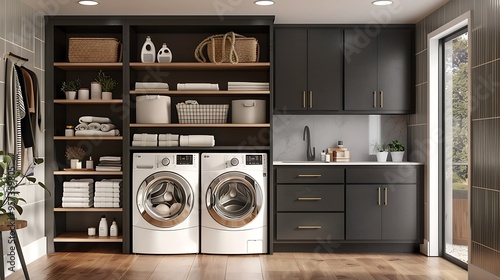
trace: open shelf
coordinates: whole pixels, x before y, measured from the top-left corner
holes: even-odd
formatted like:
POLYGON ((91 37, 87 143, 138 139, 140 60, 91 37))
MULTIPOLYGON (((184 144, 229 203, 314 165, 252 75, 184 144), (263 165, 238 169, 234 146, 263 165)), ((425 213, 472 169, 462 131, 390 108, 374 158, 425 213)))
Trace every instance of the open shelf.
POLYGON ((76 100, 78 99, 73 100, 59 99, 55 99, 54 102, 56 104, 76 105, 91 105, 110 104, 122 104, 124 100, 120 99, 102 100, 76 100))
POLYGON ((150 94, 163 95, 269 95, 271 91, 247 90, 221 90, 217 91, 211 90, 184 90, 180 91, 176 90, 150 89, 148 90, 134 90, 130 91, 130 95, 150 94))
POLYGON ((54 140, 106 140, 119 141, 123 140, 123 136, 105 136, 107 137, 101 136, 54 136, 54 140))
POLYGON ((118 70, 122 69, 123 65, 124 64, 120 62, 118 63, 82 63, 60 62, 54 62, 54 67, 64 70, 93 70, 97 69, 104 70, 118 70))
POLYGON ((142 124, 132 123, 131 122, 130 127, 141 127, 148 128, 163 127, 180 128, 203 127, 207 127, 234 128, 263 128, 270 127, 270 123, 256 124, 236 124, 232 123, 210 124, 181 124, 177 123, 165 124, 142 124))
POLYGON ((87 170, 79 171, 75 171, 71 170, 73 171, 54 171, 54 175, 94 175, 98 176, 103 175, 121 175, 124 173, 121 171, 93 171, 87 170))
POLYGON ((212 63, 188 62, 166 63, 153 63, 131 62, 130 67, 135 70, 264 70, 270 68, 270 62, 244 63, 239 63, 235 64, 227 63, 222 63, 218 64, 212 63))
POLYGON ((123 240, 122 236, 120 235, 116 237, 111 237, 109 236, 105 237, 101 237, 97 236, 91 237, 88 236, 87 232, 66 232, 61 234, 54 238, 54 242, 122 242, 123 240))
POLYGON ((130 149, 132 151, 152 151, 159 150, 166 151, 164 150, 179 151, 191 151, 189 150, 198 151, 265 151, 270 150, 270 146, 225 146, 203 147, 183 147, 185 146, 179 147, 147 147, 131 146, 130 149))
POLYGON ((95 207, 87 208, 70 208, 56 207, 58 208, 54 208, 54 212, 121 212, 124 210, 121 208, 93 208, 95 207))

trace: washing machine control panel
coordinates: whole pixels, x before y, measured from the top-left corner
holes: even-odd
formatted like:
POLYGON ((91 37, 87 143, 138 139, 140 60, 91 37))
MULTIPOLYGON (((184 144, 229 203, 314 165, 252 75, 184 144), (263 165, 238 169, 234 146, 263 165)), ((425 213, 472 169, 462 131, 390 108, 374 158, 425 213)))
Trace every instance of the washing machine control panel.
POLYGON ((240 163, 239 162, 238 158, 232 158, 230 161, 230 162, 232 166, 236 166, 240 163))
POLYGON ((246 165, 262 165, 262 155, 246 155, 246 165))
POLYGON ((165 157, 166 158, 164 158, 161 160, 161 164, 164 166, 168 166, 170 163, 170 159, 165 157))
POLYGON ((187 155, 179 154, 176 159, 177 165, 193 165, 193 155, 187 155))

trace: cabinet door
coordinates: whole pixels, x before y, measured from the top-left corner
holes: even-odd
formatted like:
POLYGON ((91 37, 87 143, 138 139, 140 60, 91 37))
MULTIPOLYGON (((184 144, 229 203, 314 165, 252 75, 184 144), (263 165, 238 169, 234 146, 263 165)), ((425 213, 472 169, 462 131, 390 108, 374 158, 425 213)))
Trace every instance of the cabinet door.
POLYGON ((298 29, 276 29, 275 36, 275 110, 283 112, 290 111, 307 111, 307 29, 296 28, 298 29))
POLYGON ((383 190, 384 194, 382 212, 382 239, 389 240, 416 240, 418 237, 418 227, 417 186, 413 184, 408 184, 406 185, 387 185, 383 186, 383 190))
POLYGON ((344 30, 344 37, 344 109, 347 111, 360 111, 375 110, 378 104, 377 99, 377 38, 369 36, 359 28, 354 30, 344 30))
POLYGON ((378 110, 387 111, 392 111, 411 112, 413 105, 413 91, 411 86, 412 82, 412 34, 411 30, 382 30, 378 37, 378 94, 379 101, 378 106, 378 110))
POLYGON ((382 220, 381 213, 381 186, 363 185, 347 185, 346 188, 346 240, 380 240, 382 235, 381 224, 382 220))
POLYGON ((342 48, 342 30, 338 29, 321 29, 308 29, 308 71, 307 75, 308 79, 308 109, 315 111, 334 111, 342 110, 342 82, 343 84, 342 71, 343 57, 342 48))

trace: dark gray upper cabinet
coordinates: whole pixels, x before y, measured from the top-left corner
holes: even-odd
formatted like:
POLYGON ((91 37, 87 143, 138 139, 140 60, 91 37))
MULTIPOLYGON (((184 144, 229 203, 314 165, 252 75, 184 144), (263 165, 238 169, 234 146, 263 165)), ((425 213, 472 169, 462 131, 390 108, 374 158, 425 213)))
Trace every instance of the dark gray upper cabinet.
POLYGON ((413 63, 413 29, 409 28, 383 29, 376 35, 359 28, 344 30, 344 110, 348 112, 354 112, 378 114, 403 114, 414 113, 413 63))
POLYGON ((275 113, 279 114, 310 113, 328 113, 342 110, 342 93, 343 35, 341 29, 329 28, 292 28, 284 27, 275 29, 275 113))

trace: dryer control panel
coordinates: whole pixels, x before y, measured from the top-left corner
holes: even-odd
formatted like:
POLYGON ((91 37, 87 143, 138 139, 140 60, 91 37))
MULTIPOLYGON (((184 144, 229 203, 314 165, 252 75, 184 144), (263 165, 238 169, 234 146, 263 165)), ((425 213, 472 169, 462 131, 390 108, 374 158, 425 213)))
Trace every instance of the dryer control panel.
POLYGON ((187 154, 178 154, 176 159, 177 165, 193 165, 193 155, 187 154))
POLYGON ((246 165, 262 165, 262 155, 246 155, 246 165))

